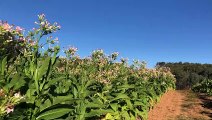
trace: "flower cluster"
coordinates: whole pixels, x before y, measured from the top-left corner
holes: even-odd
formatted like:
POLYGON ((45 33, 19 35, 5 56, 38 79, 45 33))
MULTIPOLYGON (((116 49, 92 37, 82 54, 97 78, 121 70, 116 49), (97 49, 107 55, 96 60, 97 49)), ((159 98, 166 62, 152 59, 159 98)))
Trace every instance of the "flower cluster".
POLYGON ((118 52, 115 52, 111 54, 111 58, 114 60, 116 60, 119 54, 118 52))
POLYGON ((77 48, 72 46, 72 47, 67 48, 64 52, 67 56, 68 57, 74 56, 78 50, 77 48))
POLYGON ((101 49, 97 49, 99 50, 95 50, 93 51, 91 57, 92 55, 92 59, 99 59, 104 57, 104 51, 101 49))
POLYGON ((13 94, 13 96, 7 95, 5 94, 3 89, 0 89, 0 104, 1 102, 0 107, 0 116, 7 114, 8 114, 14 111, 14 109, 15 105, 16 105, 23 101, 24 99, 24 97, 20 95, 20 92, 13 94))
MULTIPOLYGON (((115 52, 108 56, 104 54, 104 50, 99 49, 94 51, 93 52, 91 56, 84 59, 80 59, 80 57, 77 57, 77 59, 73 59, 76 57, 72 57, 71 61, 69 61, 69 73, 76 75, 80 75, 83 71, 82 67, 85 66, 93 66, 96 71, 97 72, 93 72, 89 73, 89 77, 90 79, 94 79, 100 82, 105 84, 109 84, 114 80, 121 76, 126 80, 128 76, 124 76, 123 74, 127 74, 127 73, 134 77, 138 78, 142 78, 143 80, 160 79, 170 79, 175 80, 175 79, 169 68, 165 68, 147 69, 146 66, 146 62, 137 60, 134 60, 134 63, 129 67, 128 68, 127 63, 128 59, 121 58, 121 62, 116 61, 118 62, 112 61, 114 60, 118 57, 118 52, 115 52)), ((71 47, 65 51, 68 53, 72 55, 74 55, 77 50, 75 47, 71 47)), ((65 69, 59 68, 58 69, 59 71, 63 70, 65 69)))
POLYGON ((23 33, 24 29, 18 26, 11 25, 6 22, 2 21, 0 21, 0 56, 2 56, 4 54, 10 54, 15 56, 16 55, 23 50, 26 44, 26 40, 23 36, 23 33))
POLYGON ((0 27, 1 25, 3 29, 8 32, 10 31, 11 32, 13 27, 14 26, 10 25, 6 22, 0 21, 0 27))
POLYGON ((54 22, 56 23, 51 24, 46 20, 48 19, 46 19, 44 14, 40 14, 42 15, 38 15, 38 20, 40 21, 34 23, 40 26, 40 31, 41 29, 43 31, 43 35, 46 35, 56 31, 62 28, 61 27, 61 26, 57 24, 59 23, 54 22))
POLYGON ((129 59, 127 58, 121 58, 121 62, 122 64, 126 64, 127 63, 129 59))
POLYGON ((9 23, 2 21, 0 21, 0 25, 1 33, 10 32, 11 34, 18 35, 22 35, 22 34, 24 30, 24 29, 19 26, 14 27, 16 26, 12 25, 9 24, 9 23))

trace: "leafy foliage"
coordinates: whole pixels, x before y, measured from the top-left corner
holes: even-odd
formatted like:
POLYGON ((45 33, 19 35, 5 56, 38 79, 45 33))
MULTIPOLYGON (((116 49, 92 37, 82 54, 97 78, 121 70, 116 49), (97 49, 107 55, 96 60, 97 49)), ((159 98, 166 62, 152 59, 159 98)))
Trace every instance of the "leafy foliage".
POLYGON ((203 80, 201 83, 199 83, 197 84, 192 87, 192 90, 196 92, 207 93, 208 95, 212 95, 212 80, 208 79, 203 80))
MULTIPOLYGON (((14 29, 7 23, 1 23, 0 35, 5 36, 4 30, 11 34, 14 31, 19 32, 18 37, 16 34, 12 34, 12 38, 21 38, 22 42, 16 42, 13 46, 24 46, 16 50, 18 50, 17 54, 12 54, 6 46, 1 46, 2 53, 2 57, 0 57, 0 85, 1 89, 0 94, 0 116, 4 119, 36 120, 51 119, 83 120, 94 119, 124 119, 128 120, 143 119, 147 119, 148 112, 166 91, 175 88, 175 79, 168 68, 164 67, 160 67, 155 69, 147 69, 144 62, 134 61, 134 64, 128 66, 126 59, 121 59, 121 62, 116 62, 118 54, 117 52, 113 53, 109 56, 105 55, 104 50, 95 50, 90 57, 83 59, 76 55, 77 49, 73 47, 68 48, 65 50, 66 58, 58 57, 60 47, 56 45, 57 39, 54 39, 49 35, 61 28, 56 24, 58 23, 50 24, 45 18, 43 14, 38 16, 37 28, 30 31, 28 35, 23 35, 21 32, 22 29, 14 29), (14 103, 7 98, 16 98, 14 103), (45 36, 47 37, 45 43, 41 43, 45 36), (43 47, 47 47, 47 50, 42 50, 43 47)), ((10 38, 6 36, 7 37, 1 37, 1 42, 9 42, 4 38, 10 38)), ((19 40, 21 39, 11 39, 10 43, 19 40)))
POLYGON ((200 83, 206 79, 212 79, 212 64, 208 64, 190 63, 181 63, 183 62, 175 63, 171 63, 159 62, 158 61, 157 66, 162 67, 168 67, 170 68, 172 73, 175 75, 176 79, 176 85, 177 89, 188 89, 193 88, 191 87, 197 84, 200 83))

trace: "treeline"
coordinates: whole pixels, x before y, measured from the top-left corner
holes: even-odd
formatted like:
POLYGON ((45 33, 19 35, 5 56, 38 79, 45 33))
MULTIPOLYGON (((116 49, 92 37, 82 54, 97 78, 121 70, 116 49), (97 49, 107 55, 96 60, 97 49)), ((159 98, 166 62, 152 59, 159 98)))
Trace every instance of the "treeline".
POLYGON ((170 68, 172 73, 175 75, 176 79, 177 79, 176 84, 177 89, 189 89, 194 85, 201 82, 206 79, 212 79, 212 64, 208 64, 192 63, 184 62, 186 63, 181 62, 175 63, 167 62, 169 63, 163 62, 158 62, 157 65, 157 67, 162 67, 162 66, 170 68))

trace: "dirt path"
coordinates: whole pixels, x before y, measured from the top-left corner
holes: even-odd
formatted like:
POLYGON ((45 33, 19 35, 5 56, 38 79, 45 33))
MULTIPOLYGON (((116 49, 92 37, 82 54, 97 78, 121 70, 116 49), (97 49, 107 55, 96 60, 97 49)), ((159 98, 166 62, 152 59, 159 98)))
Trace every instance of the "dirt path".
POLYGON ((148 120, 212 120, 212 110, 211 106, 212 98, 211 98, 204 96, 198 95, 200 96, 198 96, 190 91, 176 91, 172 90, 163 95, 160 101, 149 113, 148 120))

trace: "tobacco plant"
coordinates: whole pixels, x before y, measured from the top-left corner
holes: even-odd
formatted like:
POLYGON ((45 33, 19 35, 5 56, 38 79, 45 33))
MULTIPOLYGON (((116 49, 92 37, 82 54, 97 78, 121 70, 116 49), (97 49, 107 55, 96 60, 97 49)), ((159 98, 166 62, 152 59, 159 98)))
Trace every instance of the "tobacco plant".
POLYGON ((163 68, 147 69, 145 62, 134 61, 132 65, 127 65, 127 59, 121 59, 119 63, 117 59, 119 53, 115 52, 110 55, 106 55, 103 50, 95 50, 88 58, 80 58, 76 53, 78 48, 70 47, 64 50, 66 57, 58 57, 58 54, 61 48, 57 45, 58 39, 50 35, 60 29, 60 26, 56 23, 52 24, 47 21, 44 14, 38 15, 38 21, 36 23, 38 27, 31 30, 25 35, 22 28, 18 27, 12 26, 5 22, 1 22, 0 27, 0 50, 1 52, 0 61, 0 117, 3 119, 18 120, 48 120, 53 119, 82 120, 95 120, 93 119, 112 120, 117 119, 126 120, 147 119, 148 112, 159 100, 162 95, 169 90, 175 88, 175 79, 168 68, 163 68))

